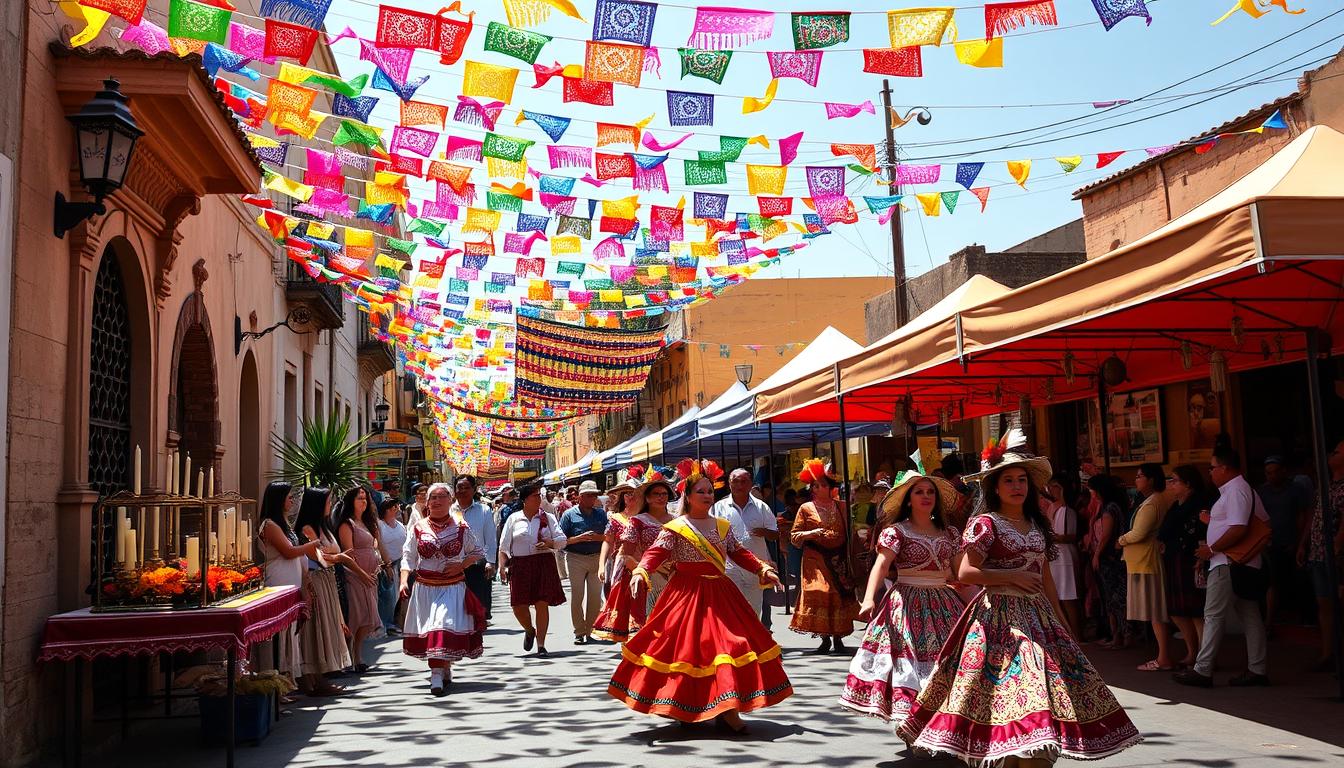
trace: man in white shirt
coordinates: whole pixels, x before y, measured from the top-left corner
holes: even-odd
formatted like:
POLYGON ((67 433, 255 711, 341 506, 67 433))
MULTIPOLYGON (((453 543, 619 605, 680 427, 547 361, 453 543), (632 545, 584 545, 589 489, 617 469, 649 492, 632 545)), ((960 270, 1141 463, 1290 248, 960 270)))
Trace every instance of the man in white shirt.
MULTIPOLYGON (((752 477, 746 469, 739 468, 730 473, 729 484, 730 495, 716 503, 711 511, 712 516, 730 521, 735 537, 763 563, 774 562, 770 556, 767 541, 777 539, 779 535, 777 520, 770 508, 761 500, 752 494, 752 477)), ((770 626, 769 606, 765 605, 763 593, 758 576, 739 567, 729 559, 727 566, 727 574, 759 616, 766 627, 770 626)))
MULTIPOLYGON (((1200 650, 1194 668, 1174 675, 1175 682, 1202 687, 1212 687, 1212 674, 1229 614, 1235 612, 1243 625, 1247 646, 1247 672, 1230 679, 1229 685, 1241 687, 1268 685, 1266 658, 1267 638, 1258 600, 1246 599, 1234 593, 1232 578, 1232 562, 1225 552, 1247 535, 1252 514, 1268 524, 1268 514, 1241 473, 1241 459, 1232 449, 1221 448, 1214 451, 1209 474, 1219 489, 1220 497, 1210 510, 1206 542, 1196 550, 1197 557, 1210 561, 1205 603, 1205 626, 1200 650)), ((1263 565, 1258 555, 1244 565, 1258 570, 1263 565)))
POLYGON ((486 611, 487 621, 492 617, 492 581, 496 568, 498 547, 497 542, 497 531, 491 511, 476 500, 476 479, 470 475, 459 475, 454 482, 455 501, 451 509, 452 514, 463 519, 480 541, 485 555, 485 562, 478 562, 467 568, 464 574, 467 587, 474 593, 486 611))

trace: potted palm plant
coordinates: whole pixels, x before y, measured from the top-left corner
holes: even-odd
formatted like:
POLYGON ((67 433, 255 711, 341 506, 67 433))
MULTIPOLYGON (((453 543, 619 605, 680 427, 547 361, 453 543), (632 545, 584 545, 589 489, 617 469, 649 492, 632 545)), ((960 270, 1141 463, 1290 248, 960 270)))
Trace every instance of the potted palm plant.
POLYGON ((296 441, 273 435, 272 444, 282 462, 282 468, 267 473, 271 478, 288 482, 297 487, 328 487, 335 496, 366 480, 369 469, 369 459, 377 454, 367 450, 368 434, 351 441, 351 425, 348 417, 339 417, 334 413, 325 419, 319 415, 312 420, 302 421, 300 439, 296 441))

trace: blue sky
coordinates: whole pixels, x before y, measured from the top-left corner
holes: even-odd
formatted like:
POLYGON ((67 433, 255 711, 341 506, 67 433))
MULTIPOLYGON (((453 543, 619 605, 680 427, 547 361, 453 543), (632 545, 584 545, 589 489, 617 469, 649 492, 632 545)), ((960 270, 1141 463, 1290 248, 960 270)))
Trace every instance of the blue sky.
MULTIPOLYGON (((1142 148, 1176 143, 1294 89, 1296 76, 1337 52, 1344 43, 1344 13, 1263 50, 1255 50, 1327 16, 1329 3, 1307 0, 1308 12, 1291 17, 1277 10, 1257 21, 1239 13, 1216 27, 1209 26, 1234 0, 1150 0, 1153 24, 1128 18, 1108 33, 1098 24, 1090 0, 1057 0, 1060 29, 1029 28, 1005 35, 1005 67, 979 70, 958 63, 950 45, 925 49, 923 78, 892 78, 897 106, 928 105, 935 116, 931 126, 911 124, 896 132, 908 163, 986 161, 978 184, 993 186, 985 214, 974 198, 964 194, 956 214, 930 218, 912 210, 904 215, 907 269, 913 276, 945 261, 949 254, 973 242, 1000 249, 1081 216, 1071 191, 1143 159, 1142 148), (1002 161, 1033 158, 1033 172, 1025 191, 1013 185, 1002 161), (1212 69, 1156 97, 1104 112, 1089 103, 1139 97, 1212 69), (1133 150, 1102 171, 1093 168, 1096 152, 1133 150), (1083 165, 1065 177, 1052 156, 1084 155, 1083 165), (1211 94, 1208 90, 1272 77, 1273 81, 1211 94)), ((818 88, 794 79, 781 80, 777 100, 762 113, 741 115, 741 95, 762 96, 770 74, 764 51, 792 50, 788 11, 834 10, 841 3, 785 0, 768 4, 778 10, 773 37, 737 51, 722 86, 697 78, 681 79, 675 48, 686 45, 696 12, 687 0, 659 6, 652 44, 661 49, 661 79, 647 73, 639 90, 617 84, 614 108, 560 103, 559 78, 549 87, 533 91, 531 72, 523 72, 498 132, 540 141, 529 154, 543 171, 545 135, 529 122, 514 127, 512 118, 518 108, 575 119, 561 143, 592 144, 596 121, 632 123, 654 113, 650 130, 665 143, 689 130, 704 132, 674 150, 668 167, 672 194, 647 193, 641 201, 665 205, 690 192, 681 183, 680 159, 717 146, 717 135, 768 135, 773 148, 748 147, 741 161, 777 165, 776 138, 803 130, 804 142, 789 174, 785 195, 806 196, 804 164, 841 164, 828 150, 828 143, 881 143, 884 130, 879 116, 826 120, 821 102, 873 102, 880 107, 881 76, 863 73, 861 48, 887 46, 885 10, 929 4, 854 2, 850 42, 825 51, 818 88), (715 125, 698 129, 668 128, 665 94, 658 88, 716 93, 715 125)), ((891 275, 888 229, 865 213, 859 225, 833 227, 835 233, 784 259, 780 269, 761 273, 792 276, 891 275)), ((538 62, 581 63, 592 25, 556 13, 535 31, 553 36, 538 62)), ((416 97, 451 104, 461 90, 463 63, 441 67, 432 53, 418 52, 411 75, 432 75, 416 97)), ((464 58, 525 68, 527 64, 481 48, 487 21, 506 22, 501 3, 468 4, 478 15, 464 58)), ((348 25, 372 37, 378 4, 364 0, 336 0, 326 20, 331 32, 348 25)), ((733 193, 730 210, 754 210, 741 165, 730 167, 728 189, 698 188, 733 193)), ((983 11, 978 5, 957 11, 960 39, 984 37, 983 11)), ((371 69, 357 59, 357 44, 345 40, 334 47, 346 76, 371 69)), ((384 126, 397 123, 396 97, 383 95, 373 122, 384 126)), ((574 194, 610 198, 631 194, 627 183, 597 190, 580 182, 574 194)), ((851 174, 849 194, 885 195, 885 189, 851 174)), ((920 192, 958 190, 947 165, 941 183, 906 190, 920 192)), ((399 5, 434 12, 441 1, 400 0, 399 5)), ((591 20, 594 0, 576 0, 580 11, 591 20)), ((480 128, 462 133, 479 138, 480 128)))

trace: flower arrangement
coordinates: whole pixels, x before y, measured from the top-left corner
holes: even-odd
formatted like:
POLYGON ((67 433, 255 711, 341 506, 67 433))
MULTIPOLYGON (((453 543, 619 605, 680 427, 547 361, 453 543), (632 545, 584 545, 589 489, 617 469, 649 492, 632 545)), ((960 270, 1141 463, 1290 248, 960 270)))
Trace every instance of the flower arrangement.
MULTIPOLYGON (((104 598, 127 606, 138 605, 146 606, 187 605, 198 601, 201 585, 200 575, 189 577, 184 559, 155 568, 149 567, 137 572, 124 572, 118 577, 106 577, 101 587, 104 598)), ((206 582, 209 597, 213 601, 243 593, 261 585, 262 575, 260 568, 252 566, 241 571, 213 564, 207 569, 206 582)))

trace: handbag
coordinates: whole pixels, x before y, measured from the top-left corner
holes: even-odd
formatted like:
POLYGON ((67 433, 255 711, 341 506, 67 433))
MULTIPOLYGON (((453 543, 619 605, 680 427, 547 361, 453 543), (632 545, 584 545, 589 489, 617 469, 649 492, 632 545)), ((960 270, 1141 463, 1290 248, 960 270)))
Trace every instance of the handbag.
POLYGON ((1233 545, 1222 552, 1235 564, 1246 564, 1260 555, 1269 543, 1271 535, 1271 529, 1267 521, 1256 514, 1256 510, 1260 504, 1259 495, 1252 491, 1252 510, 1243 536, 1233 545))
POLYGON ((1263 573, 1263 569, 1242 564, 1234 561, 1229 564, 1231 585, 1234 593, 1240 599, 1258 602, 1265 596, 1268 586, 1268 577, 1263 573))

